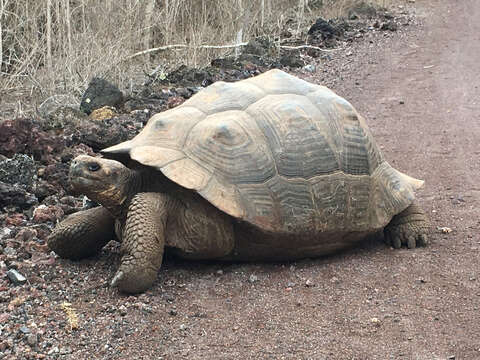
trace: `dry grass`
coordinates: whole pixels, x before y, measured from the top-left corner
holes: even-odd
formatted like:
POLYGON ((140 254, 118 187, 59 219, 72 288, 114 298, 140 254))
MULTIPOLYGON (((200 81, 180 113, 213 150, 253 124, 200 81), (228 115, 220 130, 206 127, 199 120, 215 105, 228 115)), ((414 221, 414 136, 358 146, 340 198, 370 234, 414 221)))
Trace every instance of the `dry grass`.
MULTIPOLYGON (((286 27, 299 39, 318 16, 333 17, 341 15, 353 0, 166 0, 159 1, 151 0, 46 0, 42 1, 24 0, 0 0, 0 60, 2 76, 0 82, 0 91, 29 87, 33 92, 45 95, 57 92, 80 93, 94 75, 105 76, 125 88, 145 71, 149 71, 160 65, 167 69, 183 63, 190 65, 203 65, 213 58, 232 51, 231 49, 200 49, 196 47, 205 44, 232 44, 245 41, 255 36, 264 35, 278 40, 286 27), (186 48, 175 49, 139 56, 129 59, 131 55, 143 50, 170 44, 187 44, 186 48)), ((385 7, 392 0, 371 0, 385 7)))

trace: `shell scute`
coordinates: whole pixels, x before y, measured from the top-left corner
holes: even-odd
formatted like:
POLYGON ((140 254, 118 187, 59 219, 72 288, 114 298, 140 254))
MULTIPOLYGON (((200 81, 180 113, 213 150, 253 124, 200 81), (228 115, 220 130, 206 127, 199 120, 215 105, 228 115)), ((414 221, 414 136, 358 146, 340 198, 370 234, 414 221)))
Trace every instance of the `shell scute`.
POLYGON ((194 127, 190 133, 183 151, 191 158, 202 164, 216 174, 231 183, 262 183, 275 175, 275 169, 270 152, 265 143, 260 137, 255 121, 244 111, 232 110, 210 115, 194 127))

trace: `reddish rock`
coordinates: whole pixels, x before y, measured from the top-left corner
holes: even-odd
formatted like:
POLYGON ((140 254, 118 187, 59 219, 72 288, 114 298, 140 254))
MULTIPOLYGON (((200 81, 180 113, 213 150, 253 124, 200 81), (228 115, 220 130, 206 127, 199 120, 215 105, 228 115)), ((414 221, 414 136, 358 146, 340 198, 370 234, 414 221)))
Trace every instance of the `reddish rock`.
POLYGON ((180 105, 185 101, 185 98, 184 98, 180 96, 171 96, 167 101, 167 105, 168 109, 170 109, 180 105))
POLYGON ((37 223, 52 222, 56 222, 57 219, 61 219, 64 215, 64 213, 60 206, 54 205, 47 206, 45 205, 41 205, 34 209, 33 216, 33 221, 37 223))
POLYGON ((5 222, 6 225, 20 226, 21 225, 25 222, 26 219, 24 214, 19 213, 17 213, 6 217, 5 222))
POLYGON ((61 161, 65 163, 67 163, 77 156, 85 154, 91 156, 95 156, 95 154, 93 150, 88 146, 82 143, 75 145, 74 146, 65 148, 63 152, 61 154, 61 161))
MULTIPOLYGON (((40 200, 38 201, 43 201, 43 199, 49 196, 54 194, 58 194, 59 192, 64 191, 62 184, 60 186, 55 180, 51 180, 52 184, 44 180, 41 179, 36 182, 36 185, 34 189, 34 195, 40 200)), ((56 180, 61 180, 63 179, 60 175, 56 180)), ((67 186, 66 182, 63 183, 67 186)))
POLYGON ((6 349, 10 347, 7 341, 4 341, 0 342, 0 352, 2 352, 6 350, 6 349))
POLYGON ((42 178, 43 181, 39 181, 37 189, 38 193, 37 197, 42 198, 55 194, 59 196, 63 196, 65 192, 69 189, 69 181, 68 176, 69 168, 69 164, 65 163, 56 162, 47 166, 43 169, 42 178))
POLYGON ((0 314, 0 323, 4 323, 5 322, 9 319, 10 315, 9 313, 4 313, 0 314))
POLYGON ((37 234, 37 238, 41 240, 46 240, 48 236, 49 236, 51 232, 51 231, 45 223, 44 227, 38 227, 36 228, 37 234))
POLYGON ((44 161, 50 158, 53 153, 60 152, 64 147, 64 142, 61 137, 42 131, 39 125, 30 119, 16 119, 12 120, 6 120, 0 123, 0 154, 11 157, 15 154, 24 153, 24 154, 33 155, 35 159, 44 161))
POLYGON ((33 125, 31 121, 26 119, 17 119, 13 120, 6 120, 0 123, 0 154, 6 155, 7 157, 11 157, 15 154, 24 152, 31 138, 32 131, 33 125))
POLYGON ((37 231, 34 229, 28 228, 24 228, 20 230, 15 237, 15 240, 21 242, 25 243, 30 242, 33 238, 37 236, 37 231))
POLYGON ((95 151, 114 145, 132 138, 135 133, 132 133, 128 126, 133 123, 133 117, 129 116, 120 116, 115 118, 101 121, 95 121, 87 119, 70 124, 65 127, 63 134, 67 141, 68 146, 70 146, 81 143, 85 144, 95 151))
MULTIPOLYGON (((47 244, 39 244, 38 242, 34 241, 29 241, 25 246, 25 248, 26 252, 32 255, 35 254, 37 258, 39 257, 38 253, 45 254, 45 253, 49 253, 50 251, 47 244)), ((37 260, 39 259, 35 259, 35 260, 39 261, 37 260)))

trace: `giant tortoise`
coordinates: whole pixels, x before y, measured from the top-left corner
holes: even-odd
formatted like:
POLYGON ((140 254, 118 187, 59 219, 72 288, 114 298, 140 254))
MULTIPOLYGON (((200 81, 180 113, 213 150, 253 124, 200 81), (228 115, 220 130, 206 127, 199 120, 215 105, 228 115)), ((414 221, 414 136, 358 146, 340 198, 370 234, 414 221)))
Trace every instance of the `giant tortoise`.
POLYGON ((425 245, 427 238, 427 222, 423 212, 416 203, 414 193, 423 183, 396 170, 384 159, 364 120, 348 102, 327 88, 304 81, 279 70, 271 70, 261 75, 234 83, 216 82, 198 93, 180 106, 153 116, 142 131, 133 139, 103 150, 103 158, 81 155, 72 161, 70 172, 73 189, 98 202, 101 206, 73 214, 58 225, 48 240, 49 247, 63 257, 77 259, 94 254, 116 235, 121 244, 122 258, 120 266, 111 284, 128 293, 142 292, 151 286, 161 265, 165 248, 185 258, 194 259, 245 260, 281 260, 320 256, 351 246, 365 237, 384 228, 385 238, 393 247, 425 245))

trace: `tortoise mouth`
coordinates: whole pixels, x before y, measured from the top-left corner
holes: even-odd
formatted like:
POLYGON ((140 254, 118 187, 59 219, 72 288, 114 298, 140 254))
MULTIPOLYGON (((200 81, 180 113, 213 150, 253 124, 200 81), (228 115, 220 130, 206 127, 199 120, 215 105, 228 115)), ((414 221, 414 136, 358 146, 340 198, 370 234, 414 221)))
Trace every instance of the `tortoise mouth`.
POLYGON ((83 195, 90 195, 90 193, 94 192, 100 188, 98 181, 89 177, 86 177, 82 174, 73 174, 71 173, 69 177, 70 187, 73 193, 78 195, 82 194, 83 195))

